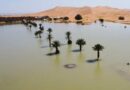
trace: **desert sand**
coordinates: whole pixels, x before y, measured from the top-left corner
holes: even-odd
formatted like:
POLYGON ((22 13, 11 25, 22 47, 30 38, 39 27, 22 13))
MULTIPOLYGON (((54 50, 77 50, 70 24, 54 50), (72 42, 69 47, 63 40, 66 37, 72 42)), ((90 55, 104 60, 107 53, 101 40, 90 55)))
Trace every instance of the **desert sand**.
POLYGON ((48 10, 47 10, 35 13, 27 14, 24 16, 40 16, 38 17, 45 16, 49 16, 53 18, 56 17, 61 17, 68 16, 70 21, 73 22, 75 22, 75 18, 74 17, 78 14, 82 15, 83 18, 82 21, 87 23, 91 23, 95 21, 100 18, 105 19, 103 20, 108 21, 122 23, 130 24, 130 10, 128 9, 121 9, 109 7, 102 6, 92 7, 87 7, 89 6, 83 7, 61 7, 59 6, 48 10), (126 19, 122 20, 117 19, 121 16, 122 16, 126 19))

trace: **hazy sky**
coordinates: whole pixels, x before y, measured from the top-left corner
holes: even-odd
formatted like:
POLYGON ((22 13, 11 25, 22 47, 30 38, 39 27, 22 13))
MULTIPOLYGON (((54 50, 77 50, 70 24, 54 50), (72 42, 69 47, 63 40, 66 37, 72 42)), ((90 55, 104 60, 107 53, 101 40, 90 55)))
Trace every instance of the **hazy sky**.
POLYGON ((44 10, 55 7, 56 6, 72 6, 76 7, 85 6, 108 6, 120 8, 125 8, 130 9, 130 0, 0 0, 0 14, 5 13, 20 13, 35 12, 44 10))

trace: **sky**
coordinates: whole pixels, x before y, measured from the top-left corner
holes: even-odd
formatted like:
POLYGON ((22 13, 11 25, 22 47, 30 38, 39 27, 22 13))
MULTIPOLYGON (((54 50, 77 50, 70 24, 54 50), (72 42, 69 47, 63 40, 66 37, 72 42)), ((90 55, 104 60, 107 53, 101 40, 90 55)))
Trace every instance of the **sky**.
POLYGON ((56 7, 57 6, 69 6, 76 7, 91 6, 93 7, 98 6, 108 6, 117 8, 126 9, 130 9, 130 0, 0 0, 0 14, 4 14, 8 13, 6 14, 13 13, 11 14, 16 13, 26 13, 37 12, 45 10, 56 7))

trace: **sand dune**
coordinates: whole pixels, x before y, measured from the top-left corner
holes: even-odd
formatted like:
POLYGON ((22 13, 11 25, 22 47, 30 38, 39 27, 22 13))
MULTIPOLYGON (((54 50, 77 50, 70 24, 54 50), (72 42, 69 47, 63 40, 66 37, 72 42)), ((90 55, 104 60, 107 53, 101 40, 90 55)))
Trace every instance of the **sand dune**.
POLYGON ((73 22, 76 20, 74 19, 75 15, 80 14, 82 15, 84 23, 85 22, 92 22, 100 18, 102 18, 107 21, 117 22, 124 23, 130 23, 130 10, 126 9, 121 9, 109 7, 105 7, 100 6, 96 7, 56 7, 52 9, 36 13, 29 14, 26 16, 45 16, 56 17, 60 17, 67 16, 71 19, 69 20, 73 22), (118 17, 121 16, 125 17, 125 20, 118 20, 118 17))

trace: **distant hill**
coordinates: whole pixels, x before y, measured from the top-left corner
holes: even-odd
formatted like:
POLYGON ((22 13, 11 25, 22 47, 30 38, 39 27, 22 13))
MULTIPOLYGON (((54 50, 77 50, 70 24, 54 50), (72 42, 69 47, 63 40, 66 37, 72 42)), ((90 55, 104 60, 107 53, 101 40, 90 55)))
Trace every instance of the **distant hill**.
POLYGON ((61 17, 68 16, 72 22, 75 21, 74 17, 76 16, 74 15, 80 14, 82 15, 84 23, 85 22, 90 22, 90 23, 100 18, 102 18, 107 21, 117 22, 124 23, 130 23, 130 10, 126 9, 121 9, 109 7, 102 6, 94 7, 89 7, 85 6, 87 7, 56 7, 52 9, 36 13, 28 14, 26 15, 29 16, 44 16, 57 17, 61 17), (118 20, 118 16, 119 17, 121 16, 125 17, 125 20, 118 20))

